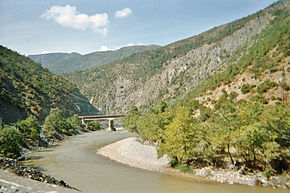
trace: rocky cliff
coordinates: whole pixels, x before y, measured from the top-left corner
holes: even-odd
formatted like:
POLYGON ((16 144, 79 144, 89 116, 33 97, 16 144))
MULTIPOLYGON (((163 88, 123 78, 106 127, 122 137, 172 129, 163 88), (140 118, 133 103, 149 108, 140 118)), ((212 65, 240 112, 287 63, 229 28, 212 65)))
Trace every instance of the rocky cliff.
POLYGON ((214 28, 201 34, 154 50, 138 53, 98 68, 90 70, 72 73, 67 75, 68 79, 75 83, 83 94, 93 101, 93 105, 105 112, 109 113, 118 112, 127 112, 131 105, 135 105, 140 108, 147 107, 161 99, 173 100, 183 96, 204 80, 217 73, 223 71, 230 65, 239 63, 243 57, 248 53, 250 49, 254 48, 261 39, 261 33, 270 29, 274 26, 273 21, 278 18, 281 12, 289 12, 289 1, 278 1, 278 2, 257 13, 230 23, 214 28))

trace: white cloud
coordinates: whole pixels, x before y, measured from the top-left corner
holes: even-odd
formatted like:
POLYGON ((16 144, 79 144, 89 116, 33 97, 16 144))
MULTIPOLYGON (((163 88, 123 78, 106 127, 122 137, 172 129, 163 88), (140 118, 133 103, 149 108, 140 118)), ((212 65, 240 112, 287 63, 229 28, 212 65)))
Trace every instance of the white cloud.
POLYGON ((139 43, 129 43, 125 45, 117 47, 114 49, 116 50, 120 49, 124 47, 134 46, 141 45, 145 45, 141 42, 137 42, 139 43))
POLYGON ((47 54, 51 52, 45 50, 40 53, 42 54, 47 54))
POLYGON ((140 42, 136 43, 130 43, 126 45, 128 46, 133 46, 140 45, 144 45, 140 42))
POLYGON ((53 20, 57 23, 63 26, 70 27, 81 30, 86 30, 84 29, 90 28, 95 31, 104 34, 108 33, 107 32, 107 27, 106 27, 109 23, 108 14, 106 13, 97 14, 90 16, 86 14, 80 13, 78 13, 76 7, 68 5, 64 6, 53 6, 48 10, 47 10, 40 16, 43 18, 49 20, 53 20))
POLYGON ((116 11, 115 13, 115 17, 118 18, 123 18, 131 14, 132 14, 132 12, 130 8, 124 8, 124 9, 116 11))
POLYGON ((110 50, 107 46, 103 45, 102 45, 100 49, 97 51, 106 51, 110 50))

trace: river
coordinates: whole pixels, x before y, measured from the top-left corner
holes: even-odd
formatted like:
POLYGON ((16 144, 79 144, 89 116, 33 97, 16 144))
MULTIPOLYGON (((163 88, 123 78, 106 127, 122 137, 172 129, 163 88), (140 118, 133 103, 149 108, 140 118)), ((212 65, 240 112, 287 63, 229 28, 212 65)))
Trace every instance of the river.
POLYGON ((288 190, 257 187, 252 187, 240 185, 234 185, 213 183, 205 182, 191 178, 162 174, 131 167, 112 161, 97 154, 96 152, 97 148, 134 135, 123 131, 118 131, 114 132, 101 130, 71 137, 56 146, 49 148, 42 152, 35 152, 29 155, 31 160, 25 162, 25 165, 35 167, 50 175, 62 180, 86 193, 210 193, 253 193, 288 192, 288 190))

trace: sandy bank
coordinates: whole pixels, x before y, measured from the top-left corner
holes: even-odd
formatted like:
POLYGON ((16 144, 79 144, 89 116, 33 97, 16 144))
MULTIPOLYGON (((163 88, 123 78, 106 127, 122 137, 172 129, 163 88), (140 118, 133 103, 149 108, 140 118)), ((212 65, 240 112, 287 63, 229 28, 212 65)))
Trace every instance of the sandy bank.
POLYGON ((163 156, 163 157, 158 159, 158 156, 156 150, 153 146, 141 144, 142 143, 138 142, 136 137, 131 137, 106 146, 99 149, 98 153, 113 160, 130 166, 153 171, 160 171, 158 172, 164 171, 165 168, 168 167, 169 159, 168 161, 167 156, 163 156))

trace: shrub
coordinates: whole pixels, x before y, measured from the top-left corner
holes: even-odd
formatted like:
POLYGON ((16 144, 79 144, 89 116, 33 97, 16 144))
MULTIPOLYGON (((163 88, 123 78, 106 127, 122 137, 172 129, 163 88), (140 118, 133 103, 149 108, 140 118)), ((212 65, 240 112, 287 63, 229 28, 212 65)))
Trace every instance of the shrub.
POLYGON ((268 71, 271 73, 277 72, 278 70, 278 68, 272 68, 268 71))
POLYGON ((21 134, 25 142, 29 144, 30 145, 34 145, 38 142, 40 141, 40 136, 41 128, 35 116, 30 115, 27 119, 17 122, 15 126, 17 127, 21 134))
POLYGON ((0 153, 5 156, 8 157, 15 158, 20 156, 21 154, 21 148, 19 144, 23 143, 22 142, 22 138, 21 135, 17 129, 10 126, 5 125, 2 129, 2 127, 0 127, 0 153))
POLYGON ((79 119, 77 114, 74 114, 74 115, 66 119, 66 120, 74 129, 78 131, 78 130, 81 131, 85 131, 85 126, 82 124, 80 119, 79 119))
POLYGON ((62 111, 56 108, 55 109, 51 109, 51 110, 50 114, 46 117, 44 124, 43 131, 49 139, 50 138, 56 138, 60 139, 61 137, 61 135, 70 135, 75 134, 78 132, 63 118, 62 114, 62 111))
POLYGON ((260 94, 262 94, 266 92, 268 92, 266 91, 277 86, 279 85, 275 82, 269 80, 265 80, 264 82, 260 84, 257 88, 257 92, 260 94))
POLYGON ((232 91, 229 96, 230 101, 231 100, 233 100, 240 94, 236 93, 238 92, 232 91))
POLYGON ((139 119, 138 108, 136 106, 132 106, 130 110, 128 115, 124 118, 124 128, 125 128, 132 132, 137 132, 137 120, 139 119))
POLYGON ((101 129, 101 125, 99 121, 98 120, 94 120, 96 121, 89 122, 88 127, 89 130, 94 131, 101 129))
POLYGON ((250 92, 251 89, 255 87, 255 85, 243 84, 242 88, 241 89, 241 93, 244 94, 248 94, 246 93, 250 92))
POLYGON ((255 96, 254 98, 254 102, 255 101, 262 104, 268 104, 268 100, 261 96, 255 96))

